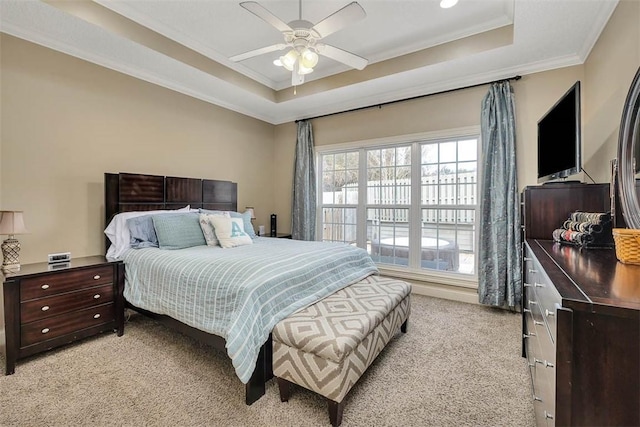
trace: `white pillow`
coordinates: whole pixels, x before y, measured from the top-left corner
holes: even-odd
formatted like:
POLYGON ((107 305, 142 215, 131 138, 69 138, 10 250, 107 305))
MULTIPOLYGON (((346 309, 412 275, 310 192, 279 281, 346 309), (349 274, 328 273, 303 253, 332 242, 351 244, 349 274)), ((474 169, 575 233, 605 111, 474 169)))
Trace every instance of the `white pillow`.
POLYGON ((213 216, 209 218, 209 220, 213 226, 221 247, 228 248, 239 246, 252 244, 253 242, 251 238, 244 230, 244 223, 242 218, 228 218, 221 216, 213 216))
POLYGON ((199 213, 199 222, 205 238, 205 240, 208 246, 218 246, 219 242, 214 229, 213 225, 209 219, 216 216, 230 218, 229 212, 225 211, 211 211, 211 213, 199 213))
POLYGON ((144 215, 183 212, 189 212, 190 206, 186 206, 186 207, 175 210, 136 211, 119 213, 115 215, 108 225, 104 232, 111 242, 111 245, 107 251, 106 258, 111 261, 119 259, 126 249, 130 248, 130 237, 129 228, 126 223, 127 219, 144 215))

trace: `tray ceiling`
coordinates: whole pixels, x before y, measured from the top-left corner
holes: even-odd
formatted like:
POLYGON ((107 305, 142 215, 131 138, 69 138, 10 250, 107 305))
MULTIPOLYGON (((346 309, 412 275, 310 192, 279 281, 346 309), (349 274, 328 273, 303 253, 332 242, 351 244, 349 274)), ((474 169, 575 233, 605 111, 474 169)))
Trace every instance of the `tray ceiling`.
MULTIPOLYGON (((366 18, 328 36, 324 41, 368 59, 370 64, 361 72, 322 56, 313 73, 306 76, 304 85, 292 89, 290 72, 271 63, 283 53, 277 52, 235 63, 227 59, 239 53, 282 42, 282 34, 238 5, 240 1, 218 0, 76 0, 1 0, 0 5, 0 31, 7 33, 223 107, 275 124, 509 77, 579 64, 584 61, 616 6, 618 0, 461 0, 452 9, 441 9, 437 0, 357 0, 367 13, 366 18)), ((347 4, 348 0, 302 0, 302 18, 315 23, 347 4)), ((285 22, 298 19, 300 1, 282 0, 259 0, 260 4, 285 22)))

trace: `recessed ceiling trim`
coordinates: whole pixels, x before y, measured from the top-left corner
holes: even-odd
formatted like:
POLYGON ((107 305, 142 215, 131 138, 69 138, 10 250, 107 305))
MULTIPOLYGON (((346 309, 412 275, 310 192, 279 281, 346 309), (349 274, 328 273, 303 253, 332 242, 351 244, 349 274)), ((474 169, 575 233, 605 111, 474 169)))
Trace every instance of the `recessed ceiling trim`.
POLYGON ((572 66, 579 65, 583 63, 577 55, 571 55, 547 61, 539 61, 523 67, 508 67, 489 72, 479 73, 462 78, 420 85, 400 90, 395 89, 375 95, 360 98, 356 101, 323 106, 322 108, 312 109, 308 114, 302 115, 290 114, 278 116, 278 121, 272 124, 281 124, 303 119, 307 117, 312 117, 333 114, 340 111, 346 111, 371 105, 381 104, 418 96, 434 94, 438 92, 448 91, 462 87, 476 85, 488 81, 494 81, 504 79, 517 74, 524 76, 531 74, 572 66))
MULTIPOLYGON (((582 48, 578 53, 582 62, 586 61, 589 54, 595 45, 600 35, 602 30, 615 10, 617 2, 608 2, 604 1, 600 3, 600 13, 597 14, 597 21, 590 28, 589 34, 584 38, 584 42, 582 48)), ((638 16, 639 20, 640 16, 638 16)))
MULTIPOLYGON (((421 51, 469 37, 503 27, 509 26, 513 24, 513 20, 506 17, 502 17, 485 23, 466 28, 460 31, 446 34, 440 37, 431 39, 429 45, 425 47, 424 42, 417 42, 410 44, 406 44, 403 48, 394 50, 394 57, 406 55, 421 51)), ((382 52, 378 54, 365 54, 370 60, 370 65, 374 63, 385 61, 390 59, 388 52, 382 52)))
POLYGON ((281 90, 277 92, 276 99, 278 103, 285 102, 293 99, 312 95, 326 91, 377 79, 392 75, 449 61, 475 54, 510 45, 513 41, 513 24, 498 28, 421 50, 417 52, 372 64, 363 70, 352 70, 335 76, 308 82, 297 89, 297 95, 290 90, 281 90))
POLYGON ((207 57, 237 72, 254 80, 271 89, 276 90, 276 83, 266 77, 230 60, 225 56, 180 31, 177 31, 161 22, 150 18, 146 15, 139 13, 136 9, 132 8, 125 3, 113 2, 106 0, 93 0, 93 1, 114 12, 134 21, 207 57))
POLYGON ((127 66, 97 54, 88 52, 38 33, 37 32, 17 27, 9 23, 3 23, 1 32, 74 57, 147 82, 209 103, 242 114, 273 124, 276 118, 271 115, 262 114, 254 109, 244 108, 240 106, 236 103, 232 103, 219 98, 211 97, 190 89, 185 86, 175 82, 136 67, 127 66))
POLYGON ((275 100, 275 94, 273 90, 215 61, 204 55, 109 9, 91 1, 76 1, 42 0, 44 3, 63 11, 70 15, 139 44, 227 82, 269 100, 275 100))

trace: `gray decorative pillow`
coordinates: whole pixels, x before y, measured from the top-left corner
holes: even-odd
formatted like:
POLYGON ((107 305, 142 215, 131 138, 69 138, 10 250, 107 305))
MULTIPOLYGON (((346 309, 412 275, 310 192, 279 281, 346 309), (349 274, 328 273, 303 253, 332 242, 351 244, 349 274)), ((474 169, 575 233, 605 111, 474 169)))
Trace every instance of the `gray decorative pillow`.
POLYGON ((219 242, 212 224, 210 218, 217 216, 223 217, 230 218, 229 213, 222 211, 210 211, 213 213, 199 213, 199 223, 203 233, 207 246, 218 246, 219 242))
POLYGON ((206 243, 203 232, 200 226, 198 213, 187 213, 183 214, 176 214, 156 215, 152 217, 160 249, 179 249, 202 245, 206 245, 206 243))
POLYGON ((152 217, 154 215, 144 215, 127 219, 126 223, 129 229, 130 239, 130 244, 131 248, 140 249, 150 247, 159 247, 158 239, 156 234, 152 217))

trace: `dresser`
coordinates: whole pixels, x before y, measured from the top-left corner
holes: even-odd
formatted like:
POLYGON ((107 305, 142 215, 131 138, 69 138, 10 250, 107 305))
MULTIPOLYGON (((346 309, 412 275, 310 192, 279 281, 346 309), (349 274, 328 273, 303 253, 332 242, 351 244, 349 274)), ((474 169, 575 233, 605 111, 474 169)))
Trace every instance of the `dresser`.
POLYGON ((0 294, 0 319, 2 319, 0 341, 5 361, 5 375, 13 374, 17 360, 72 342, 107 331, 114 331, 121 337, 124 329, 124 301, 123 297, 124 269, 122 262, 109 262, 102 256, 93 256, 74 259, 68 263, 54 264, 41 263, 22 265, 19 272, 2 274, 2 288, 0 294))
POLYGON ((538 426, 571 425, 614 426, 640 426, 640 266, 626 265, 617 261, 614 249, 586 249, 555 243, 551 240, 551 232, 566 220, 569 213, 576 210, 601 212, 609 210, 608 185, 559 184, 527 188, 523 194, 524 241, 523 248, 523 356, 527 358, 531 378, 533 403, 538 426))

